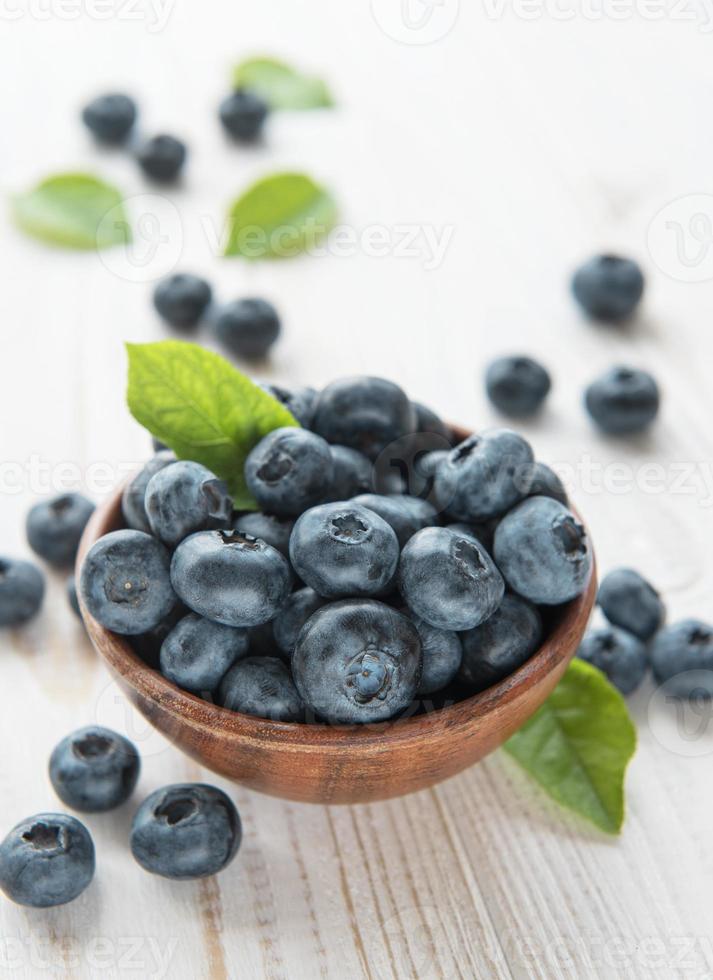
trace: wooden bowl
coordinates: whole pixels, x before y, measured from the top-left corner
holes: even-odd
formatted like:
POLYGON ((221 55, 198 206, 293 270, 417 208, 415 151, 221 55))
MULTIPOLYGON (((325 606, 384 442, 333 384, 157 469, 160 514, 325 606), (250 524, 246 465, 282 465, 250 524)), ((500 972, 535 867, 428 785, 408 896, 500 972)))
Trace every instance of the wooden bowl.
MULTIPOLYGON (((276 722, 230 711, 181 690, 143 662, 126 639, 105 629, 82 607, 83 617, 91 640, 131 702, 167 738, 203 766, 258 791, 293 800, 325 804, 366 802, 397 796, 428 787, 467 768, 501 745, 539 708, 560 680, 584 633, 597 592, 594 564, 585 593, 558 611, 557 620, 538 651, 517 671, 482 693, 436 711, 393 722, 347 727, 276 722)), ((121 489, 107 503, 96 510, 84 533, 77 562, 77 580, 84 555, 99 537, 122 526, 121 489)))

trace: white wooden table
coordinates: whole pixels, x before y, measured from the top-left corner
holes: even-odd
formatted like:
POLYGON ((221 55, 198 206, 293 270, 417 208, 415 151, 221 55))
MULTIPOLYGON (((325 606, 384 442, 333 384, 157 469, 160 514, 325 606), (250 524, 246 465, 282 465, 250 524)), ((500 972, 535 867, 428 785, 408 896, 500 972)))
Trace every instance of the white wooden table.
MULTIPOLYGON (((279 303, 286 325, 271 375, 279 381, 320 384, 340 374, 364 372, 393 376, 448 417, 474 427, 495 422, 482 392, 482 366, 496 353, 521 350, 541 356, 554 372, 555 386, 545 417, 525 430, 542 457, 571 470, 570 488, 593 531, 602 568, 624 563, 640 567, 662 588, 672 615, 711 616, 713 501, 711 255, 690 233, 689 217, 706 206, 713 154, 711 37, 679 11, 651 20, 631 5, 625 18, 562 15, 542 4, 537 20, 463 0, 401 15, 398 3, 214 0, 209 4, 167 0, 167 5, 49 1, 49 5, 3 4, 0 13, 0 90, 4 93, 0 185, 7 194, 50 172, 79 168, 100 172, 124 188, 135 214, 159 214, 160 243, 150 222, 133 256, 60 253, 23 238, 2 218, 0 401, 2 463, 1 551, 24 554, 23 513, 41 493, 82 486, 100 500, 126 467, 145 457, 149 441, 123 408, 125 369, 122 342, 164 337, 149 305, 152 278, 175 266, 208 274, 224 299, 257 292, 279 303), (215 257, 227 201, 258 174, 285 167, 303 168, 332 187, 360 245, 351 252, 252 266, 215 257), (233 59, 271 51, 326 76, 340 104, 334 111, 274 117, 263 149, 227 147, 214 117, 233 59), (161 198, 141 180, 130 160, 92 148, 75 116, 84 99, 113 86, 136 93, 147 128, 186 135, 192 152, 186 186, 161 198), (630 331, 598 329, 582 322, 568 297, 567 277, 574 262, 603 247, 640 258, 650 278, 644 316, 630 331), (662 419, 649 439, 621 445, 595 435, 580 406, 583 385, 617 360, 649 367, 666 391, 662 419), (374 229, 385 229, 393 243, 374 255, 374 229), (677 221, 690 265, 674 250, 677 221), (404 253, 404 229, 418 232, 417 241, 404 253), (439 261, 426 242, 447 244, 439 261)), ((641 741, 628 778, 629 813, 621 840, 609 840, 557 809, 502 753, 435 789, 386 804, 332 809, 288 804, 230 786, 244 820, 245 843, 231 871, 203 884, 173 884, 147 876, 132 861, 125 842, 133 808, 89 820, 100 861, 95 885, 71 907, 34 913, 0 902, 0 977, 256 977, 701 978, 713 976, 712 726, 691 734, 647 686, 631 701, 641 741)), ((118 694, 65 603, 63 578, 52 574, 45 610, 30 627, 2 634, 0 795, 3 831, 28 814, 58 806, 44 774, 50 749, 69 729, 96 720, 128 732, 145 755, 139 796, 169 781, 212 778, 149 730, 118 694)))

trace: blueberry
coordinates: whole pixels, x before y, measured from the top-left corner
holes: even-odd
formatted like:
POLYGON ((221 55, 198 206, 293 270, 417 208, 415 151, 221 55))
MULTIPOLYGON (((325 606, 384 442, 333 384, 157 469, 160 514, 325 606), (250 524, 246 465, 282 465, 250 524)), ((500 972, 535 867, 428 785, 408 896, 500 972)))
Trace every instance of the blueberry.
POLYGON ((176 597, 169 578, 170 555, 164 546, 149 535, 135 530, 118 530, 103 536, 92 546, 82 565, 80 583, 82 598, 90 614, 105 628, 124 635, 142 634, 156 627, 170 613, 176 602, 176 597))
POLYGON ((148 872, 172 879, 185 880, 207 877, 218 873, 230 864, 239 849, 242 837, 241 823, 237 809, 228 796, 218 788, 202 784, 176 784, 157 790, 144 800, 134 817, 130 835, 130 845, 134 858, 148 872))
POLYGON ((252 91, 239 89, 232 93, 221 102, 219 110, 219 117, 224 128, 231 137, 242 142, 254 142, 261 134, 264 123, 268 113, 268 105, 262 98, 252 91))
POLYGON ((96 813, 111 810, 125 803, 134 791, 139 776, 140 760, 135 747, 128 739, 109 729, 98 726, 87 726, 64 738, 55 748, 50 757, 49 774, 54 790, 65 805, 82 812, 96 813))
POLYGON ((503 414, 515 417, 528 417, 534 415, 541 407, 551 388, 550 375, 544 367, 532 358, 520 355, 499 357, 491 363, 487 369, 485 377, 487 395, 494 406, 503 414))
POLYGON ((351 377, 332 382, 318 395, 312 429, 331 443, 348 446, 360 451, 373 460, 392 442, 403 436, 415 431, 417 422, 415 410, 402 389, 394 383, 380 378, 368 377, 351 377))
POLYGON ((472 435, 450 452, 446 460, 439 465, 436 472, 435 491, 440 506, 459 521, 481 522, 505 513, 528 494, 534 474, 534 459, 531 447, 521 436, 507 429, 493 429, 478 435, 472 435))
POLYGON ((612 684, 624 695, 632 693, 641 683, 647 667, 647 657, 645 645, 636 637, 624 630, 609 626, 603 628, 590 630, 585 636, 577 652, 579 657, 601 670, 612 684))
POLYGON ((475 627, 490 617, 500 605, 504 591, 503 579, 486 550, 473 538, 458 534, 445 528, 427 527, 413 536, 403 549, 399 563, 398 580, 400 592, 412 612, 427 623, 440 629, 460 631, 475 627))
POLYGON ((274 398, 286 407, 303 428, 311 428, 317 395, 317 391, 310 387, 303 387, 293 390, 287 389, 278 385, 262 382, 261 387, 274 398))
POLYGON ((290 555, 293 566, 302 580, 321 595, 327 598, 361 595, 366 596, 379 594, 390 585, 397 567, 399 552, 398 540, 392 528, 377 514, 357 504, 346 502, 338 502, 317 506, 305 512, 296 522, 290 542, 290 555))
POLYGON ((585 404, 589 414, 603 432, 614 435, 633 434, 644 431, 654 420, 658 414, 660 403, 660 392, 655 379, 648 373, 639 369, 620 366, 611 369, 588 386, 585 392, 585 404))
POLYGON ((713 697, 713 628, 700 620, 685 619, 659 630, 652 642, 650 654, 654 677, 659 684, 665 683, 668 693, 684 698, 703 696, 707 698, 713 697))
POLYGON ((432 433, 438 435, 448 443, 453 443, 452 429, 441 420, 439 416, 428 407, 418 402, 412 402, 416 417, 416 431, 420 433, 432 433))
POLYGON ((71 575, 67 581, 66 586, 67 599, 71 609, 80 620, 82 619, 79 603, 75 576, 71 575))
POLYGON ((137 150, 137 160, 144 174, 152 180, 161 183, 171 183, 177 179, 184 166, 187 154, 187 150, 185 144, 173 136, 162 134, 148 140, 137 150))
POLYGON ((257 626, 274 618, 284 604, 290 592, 292 579, 289 563, 277 550, 261 540, 236 530, 198 532, 185 539, 175 551, 171 565, 171 579, 176 592, 191 610, 211 620, 228 626, 245 627, 257 626))
POLYGON ((598 320, 614 322, 623 320, 631 316, 637 307, 642 297, 644 289, 644 277, 638 264, 632 260, 612 255, 600 255, 590 259, 575 272, 572 282, 572 288, 575 298, 587 315, 598 320))
POLYGON ((174 547, 188 535, 197 531, 224 528, 228 527, 232 519, 233 505, 226 484, 201 464, 186 460, 180 460, 160 469, 148 482, 145 497, 145 509, 152 533, 169 547, 174 547))
POLYGON ((537 609, 524 600, 507 593, 498 609, 484 624, 461 634, 463 657, 458 680, 473 693, 484 690, 511 674, 523 664, 538 648, 542 635, 542 622, 537 609))
POLYGON ((416 617, 412 620, 417 629, 422 647, 423 666, 421 678, 416 694, 421 697, 440 691, 453 681, 460 667, 462 659, 462 644, 457 633, 436 628, 416 617))
POLYGON ((305 429, 293 427, 283 427, 274 430, 264 437, 248 454, 245 464, 245 479, 251 493, 263 509, 281 516, 297 516, 323 499, 332 483, 334 471, 330 448, 324 439, 305 429))
POLYGON ((233 522, 234 529, 239 531, 246 535, 261 539, 281 553, 285 558, 289 558, 289 542, 294 523, 294 519, 278 517, 273 514, 267 514, 259 512, 249 512, 239 515, 233 522))
POLYGON ((560 478, 552 469, 542 462, 536 462, 533 471, 533 477, 529 492, 529 496, 546 496, 551 497, 566 506, 568 505, 568 497, 564 486, 560 478))
POLYGON ((177 459, 171 450, 165 450, 158 453, 150 459, 135 477, 126 485, 122 494, 122 513, 125 521, 129 528, 149 533, 151 529, 145 507, 145 499, 146 489, 150 480, 158 471, 172 463, 177 459))
POLYGON ((161 280, 155 288, 153 296, 153 304, 160 317, 172 327, 182 330, 195 328, 206 312, 212 298, 211 286, 207 281, 195 275, 184 273, 178 273, 161 280))
POLYGON ((662 624, 665 617, 665 607, 657 591, 637 572, 628 568, 622 568, 611 572, 605 576, 600 585, 597 600, 608 621, 644 641, 648 641, 662 624))
POLYGON ((134 125, 137 114, 136 106, 133 100, 125 94, 117 93, 110 93, 96 98, 86 105, 82 112, 82 120, 95 138, 102 143, 113 144, 120 144, 126 139, 134 125))
POLYGON ((333 723, 377 722, 391 718, 409 705, 416 695, 422 668, 421 645, 417 629, 407 617, 383 603, 372 600, 348 599, 324 606, 309 619, 300 633, 292 658, 293 675, 297 689, 305 703, 320 716, 333 723))
POLYGON ((67 493, 34 505, 27 514, 26 529, 29 544, 35 553, 56 567, 69 567, 75 561, 80 540, 86 525, 94 510, 95 505, 80 493, 67 493))
POLYGON ((45 590, 45 577, 38 567, 31 562, 23 560, 0 556, 0 627, 17 626, 29 620, 38 613, 43 601, 45 590))
POLYGON ((405 495, 397 495, 387 496, 370 493, 364 493, 354 498, 353 502, 367 508, 377 514, 390 525, 396 536, 401 549, 406 543, 417 531, 430 524, 435 522, 436 516, 432 507, 429 511, 420 510, 418 506, 411 506, 410 501, 414 501, 418 505, 424 505, 429 508, 425 502, 405 495), (433 511, 433 520, 430 519, 430 511, 433 511))
POLYGON ((326 604, 326 600, 308 586, 292 593, 283 608, 273 622, 273 631, 274 639, 282 653, 288 656, 292 654, 300 631, 312 614, 326 604))
POLYGON ((95 867, 95 851, 91 836, 83 824, 73 817, 55 813, 40 813, 17 824, 0 844, 0 889, 15 903, 26 906, 43 908, 61 905, 73 901, 88 887, 94 875, 95 867))
POLYGON ((556 605, 568 601, 585 591, 592 565, 592 551, 586 531, 570 511, 555 499, 539 496, 524 501, 506 515, 496 529, 494 541, 494 558, 510 589, 537 604, 556 605))
POLYGON ((259 656, 243 658, 227 672, 221 683, 218 696, 221 704, 229 710, 282 722, 299 722, 304 720, 304 707, 287 666, 278 657, 259 656))
POLYGON ((331 445, 331 451, 333 466, 333 477, 329 493, 330 500, 335 501, 351 499, 359 494, 368 493, 372 490, 372 463, 365 455, 347 446, 331 445))
POLYGON ((179 621, 164 639, 160 652, 160 670, 165 677, 182 689, 201 695, 214 691, 227 671, 237 660, 248 653, 248 634, 246 630, 214 623, 195 614, 189 614, 179 621))
POLYGON ((249 360, 259 360, 265 357, 279 336, 281 328, 280 321, 276 310, 268 301, 256 298, 247 298, 230 302, 220 310, 216 318, 214 328, 219 340, 236 356, 249 360))

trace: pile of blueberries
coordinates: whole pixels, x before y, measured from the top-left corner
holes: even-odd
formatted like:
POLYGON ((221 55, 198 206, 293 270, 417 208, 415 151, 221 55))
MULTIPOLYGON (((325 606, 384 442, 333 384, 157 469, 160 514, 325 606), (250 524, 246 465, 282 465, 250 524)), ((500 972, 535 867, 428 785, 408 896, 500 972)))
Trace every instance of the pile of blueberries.
POLYGON ((213 303, 213 289, 205 279, 191 273, 176 273, 160 281, 154 289, 153 304, 158 314, 168 326, 182 333, 195 330, 202 321, 208 321, 218 341, 234 355, 248 361, 257 361, 265 358, 281 332, 280 319, 273 305, 261 298, 246 298, 233 301, 216 309, 213 303))
MULTIPOLYGON (((187 880, 214 875, 230 864, 239 849, 242 833, 240 817, 234 804, 222 790, 205 784, 174 784, 152 792, 135 811, 130 833, 130 848, 135 859, 146 871, 172 879, 187 880)), ((0 888, 14 903, 41 908, 65 904, 77 898, 94 878, 96 860, 93 840, 87 827, 72 815, 52 812, 35 814, 17 824, 0 844, 0 888)), ((63 739, 51 754, 48 773, 54 790, 65 805, 82 813, 103 813, 119 807, 129 799, 137 785, 141 761, 134 745, 122 735, 101 726, 86 726, 63 739)))
MULTIPOLYGON (((584 404, 590 416, 600 430, 609 435, 634 435, 645 431, 657 417, 661 400, 658 384, 650 374, 642 369, 619 365, 610 369, 587 387, 584 396, 584 404)), ((611 255, 600 255, 591 259, 577 270, 572 281, 573 294, 585 313, 593 320, 618 325, 627 322, 636 311, 644 292, 644 277, 637 263, 629 259, 611 255)), ((500 356, 488 366, 485 376, 486 391, 491 403, 502 413, 513 418, 529 418, 540 410, 551 388, 551 377, 546 368, 528 355, 500 356)))
POLYGON ((91 547, 82 568, 80 591, 87 610, 105 628, 133 638, 140 655, 179 687, 233 710, 279 721, 345 723, 382 721, 424 707, 423 699, 443 691, 451 701, 487 688, 519 667, 537 649, 543 635, 543 617, 581 593, 589 580, 592 558, 588 534, 567 506, 565 492, 554 472, 535 460, 529 443, 513 431, 497 428, 458 442, 449 428, 431 411, 410 401, 399 385, 379 378, 355 377, 334 381, 321 391, 271 389, 301 424, 272 431, 249 452, 244 469, 246 484, 261 510, 236 514, 226 485, 202 465, 161 450, 124 490, 123 509, 126 528, 107 534, 91 547))
MULTIPOLYGON (((125 146, 130 143, 141 170, 152 181, 163 184, 173 183, 180 177, 187 159, 187 147, 183 141, 169 134, 160 134, 144 140, 134 140, 133 135, 138 114, 135 100, 123 93, 108 93, 95 98, 85 106, 82 112, 82 120, 95 139, 100 143, 109 146, 125 146)), ((218 115, 226 134, 232 139, 242 143, 256 142, 261 135, 268 112, 268 104, 256 93, 243 89, 237 89, 221 102, 218 115)))

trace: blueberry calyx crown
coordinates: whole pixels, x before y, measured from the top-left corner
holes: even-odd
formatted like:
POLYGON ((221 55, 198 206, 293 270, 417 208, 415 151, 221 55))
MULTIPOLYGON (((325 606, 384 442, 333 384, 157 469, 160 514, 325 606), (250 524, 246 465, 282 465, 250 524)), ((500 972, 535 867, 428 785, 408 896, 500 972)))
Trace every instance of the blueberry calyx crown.
POLYGON ((260 540, 249 534, 235 530, 219 530, 217 532, 223 544, 230 546, 237 546, 246 550, 260 550, 261 544, 260 540))
POLYGON ((556 540, 561 547, 566 558, 571 561, 579 561, 587 555, 588 549, 586 533, 583 526, 570 515, 557 517, 553 524, 553 532, 556 540))
POLYGON ((184 795, 179 795, 164 800, 154 811, 154 815, 157 819, 165 822, 170 826, 174 826, 187 820, 197 813, 199 808, 196 800, 184 795))
POLYGON ((29 844, 34 850, 50 852, 51 851, 62 851, 66 850, 66 842, 64 829, 56 825, 39 822, 34 824, 26 831, 22 834, 22 839, 29 844))
POLYGON ((330 523, 330 532, 333 537, 338 540, 347 543, 361 543, 369 533, 370 529, 368 524, 360 518, 351 513, 347 513, 341 516, 335 516, 330 523))
POLYGON ((456 561, 459 567, 468 578, 475 579, 486 569, 477 546, 460 537, 455 544, 453 553, 456 561))
POLYGON ((370 645, 348 665, 346 686, 353 689, 353 699, 360 704, 367 704, 375 699, 384 700, 391 686, 395 666, 389 662, 390 658, 388 654, 377 648, 370 645))
POLYGON ((111 739, 99 734, 91 733, 72 741, 72 753, 83 762, 90 762, 106 756, 112 751, 114 744, 111 739))

